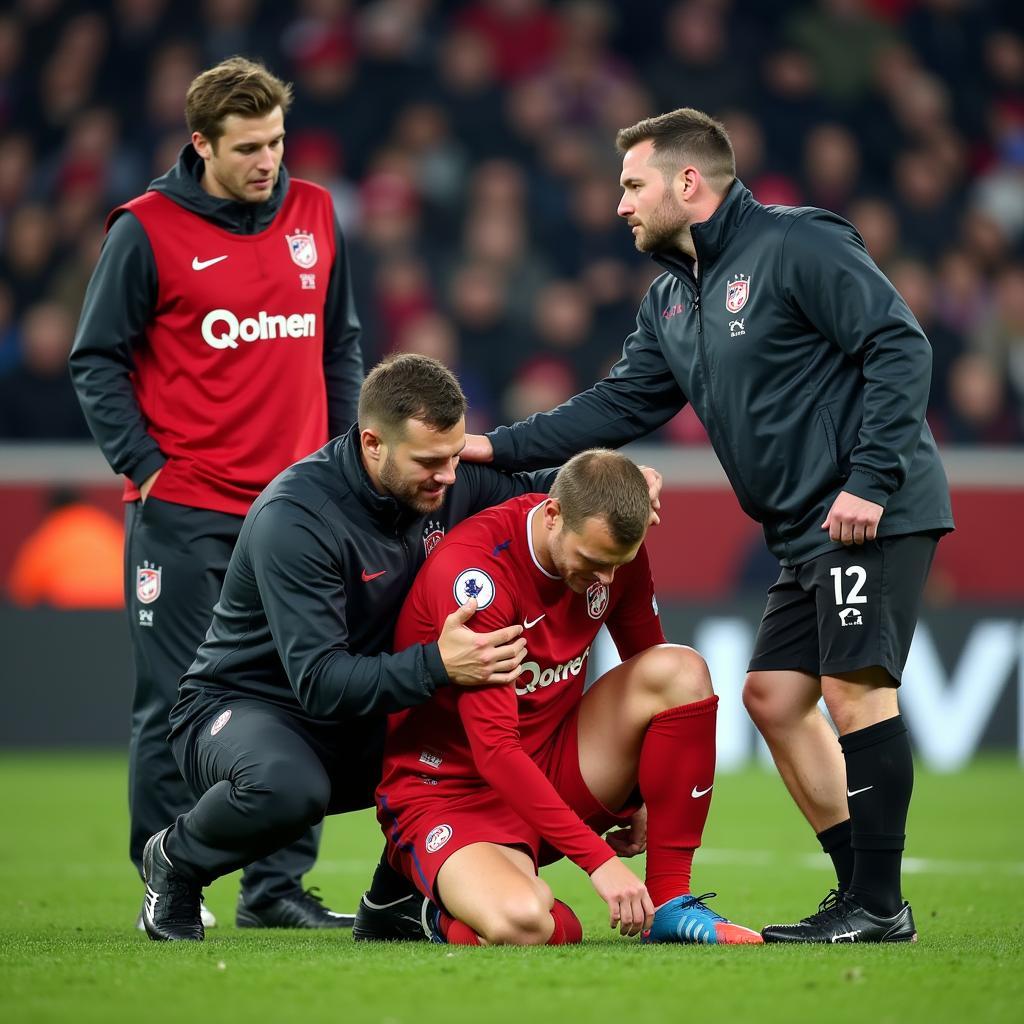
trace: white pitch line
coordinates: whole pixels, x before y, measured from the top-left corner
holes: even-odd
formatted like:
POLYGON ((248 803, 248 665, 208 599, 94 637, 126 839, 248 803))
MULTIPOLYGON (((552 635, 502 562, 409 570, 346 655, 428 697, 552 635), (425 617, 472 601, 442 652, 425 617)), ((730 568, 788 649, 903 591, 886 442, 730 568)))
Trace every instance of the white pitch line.
MULTIPOLYGON (((701 848, 696 854, 696 862, 729 865, 752 866, 775 866, 796 867, 812 870, 833 870, 825 854, 802 854, 787 856, 772 851, 701 848)), ((931 874, 948 875, 971 874, 991 874, 1024 875, 1024 862, 938 859, 915 857, 904 857, 902 864, 904 874, 931 874)))

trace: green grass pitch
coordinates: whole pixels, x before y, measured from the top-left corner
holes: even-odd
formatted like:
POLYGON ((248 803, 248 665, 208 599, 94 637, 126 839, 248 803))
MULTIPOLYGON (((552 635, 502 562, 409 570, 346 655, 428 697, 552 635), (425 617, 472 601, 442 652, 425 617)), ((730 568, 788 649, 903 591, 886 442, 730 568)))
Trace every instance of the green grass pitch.
MULTIPOLYGON (((564 863, 545 870, 545 877, 582 919, 587 937, 582 947, 551 949, 466 949, 418 944, 370 947, 353 944, 349 933, 238 932, 231 921, 238 880, 223 878, 208 892, 208 902, 222 922, 203 945, 154 944, 131 928, 143 893, 126 860, 125 759, 112 755, 0 755, 0 1022, 153 1022, 372 1022, 411 1024, 506 1021, 518 1024, 658 1021, 855 1021, 861 1024, 1024 1021, 1024 772, 1010 759, 985 759, 955 777, 918 773, 906 884, 922 938, 916 946, 797 948, 642 947, 609 931, 603 909, 582 872, 564 863)), ((719 777, 704 848, 698 855, 694 885, 721 893, 713 906, 749 926, 796 918, 811 910, 831 884, 826 863, 772 771, 755 769, 719 777)), ((370 814, 328 819, 319 865, 309 879, 336 910, 354 907, 382 844, 370 814)))

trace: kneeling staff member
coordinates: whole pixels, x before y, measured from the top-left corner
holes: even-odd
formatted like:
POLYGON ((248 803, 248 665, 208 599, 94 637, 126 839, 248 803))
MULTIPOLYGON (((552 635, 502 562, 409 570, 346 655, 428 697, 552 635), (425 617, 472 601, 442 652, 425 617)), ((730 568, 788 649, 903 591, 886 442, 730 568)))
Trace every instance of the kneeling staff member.
POLYGON ((143 859, 146 894, 143 923, 152 940, 202 940, 201 890, 215 879, 291 842, 327 814, 369 807, 380 775, 386 713, 422 703, 440 688, 510 683, 517 677, 525 648, 520 624, 478 634, 465 626, 477 607, 470 601, 449 615, 437 640, 390 653, 396 618, 418 568, 449 527, 472 514, 521 493, 547 489, 552 473, 507 476, 485 467, 456 468, 464 441, 465 398, 454 376, 436 360, 406 354, 381 364, 367 377, 360 394, 357 426, 280 474, 260 495, 245 518, 208 635, 181 684, 179 701, 171 712, 171 745, 183 775, 200 800, 146 843, 143 859))

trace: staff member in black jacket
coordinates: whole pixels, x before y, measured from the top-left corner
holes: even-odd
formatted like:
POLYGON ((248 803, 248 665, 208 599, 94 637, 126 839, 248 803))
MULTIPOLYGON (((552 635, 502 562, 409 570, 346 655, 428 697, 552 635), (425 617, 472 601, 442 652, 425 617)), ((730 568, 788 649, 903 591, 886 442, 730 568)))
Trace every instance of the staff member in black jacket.
MULTIPOLYGON (((465 438, 465 399, 454 376, 436 360, 407 354, 382 363, 367 377, 361 393, 357 427, 282 473, 265 489, 246 516, 207 637, 181 684, 179 701, 171 712, 171 744, 183 774, 200 798, 197 804, 148 841, 144 854, 146 929, 152 939, 203 939, 199 897, 203 885, 291 841, 327 814, 371 806, 380 775, 386 713, 422 703, 440 686, 508 683, 516 678, 525 649, 521 624, 480 635, 464 625, 476 608, 472 601, 450 616, 437 642, 391 653, 395 621, 417 570, 448 528, 478 511, 530 490, 546 490, 554 473, 508 476, 478 465, 456 469, 465 438)), ((399 937, 368 930, 362 937, 399 937)))
MULTIPOLYGON (((352 425, 363 374, 359 325, 351 291, 345 246, 330 197, 321 187, 289 177, 282 163, 285 117, 292 89, 256 63, 234 57, 200 74, 189 86, 185 113, 192 135, 176 166, 108 218, 108 234, 88 289, 70 361, 72 375, 87 421, 113 470, 126 476, 126 599, 136 671, 129 761, 130 855, 141 875, 144 843, 155 830, 191 805, 192 799, 167 743, 168 714, 177 697, 177 687, 205 634, 244 515, 263 487, 279 472, 352 425)), ((302 888, 302 877, 315 861, 319 833, 314 830, 244 871, 237 913, 238 926, 330 928, 351 924, 352 917, 332 913, 302 888)))
POLYGON ((904 302, 872 261, 854 227, 826 210, 762 206, 736 178, 731 142, 720 123, 686 107, 619 131, 617 145, 623 156, 619 213, 630 224, 636 245, 664 268, 640 307, 636 327, 611 375, 556 409, 470 441, 463 457, 510 468, 550 465, 590 446, 618 446, 646 435, 692 402, 744 510, 762 524, 769 548, 783 567, 770 593, 743 693, 746 707, 768 743, 784 781, 837 868, 838 884, 814 914, 795 925, 766 927, 766 942, 909 941, 917 937, 910 907, 901 897, 900 874, 913 772, 910 745, 897 703, 897 692, 938 537, 953 528, 948 486, 925 416, 931 356, 927 340, 904 302), (839 742, 816 706, 822 695, 839 732, 839 742))

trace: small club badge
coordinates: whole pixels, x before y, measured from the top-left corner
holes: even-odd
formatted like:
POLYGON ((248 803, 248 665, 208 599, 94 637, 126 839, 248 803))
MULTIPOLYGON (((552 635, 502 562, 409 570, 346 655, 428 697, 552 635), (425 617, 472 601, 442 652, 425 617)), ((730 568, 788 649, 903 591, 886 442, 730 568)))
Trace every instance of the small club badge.
POLYGON ((607 586, 600 582, 596 582, 589 587, 586 593, 588 615, 594 619, 600 619, 607 607, 609 602, 609 590, 607 586))
POLYGON ((483 569, 471 568, 460 573, 453 584, 453 595, 460 606, 475 598, 477 602, 477 610, 483 610, 492 602, 495 596, 495 587, 492 579, 483 569))
POLYGON ((445 533, 444 529, 440 522, 430 519, 424 528, 422 537, 426 556, 429 556, 433 550, 441 541, 444 537, 445 533))
POLYGON ((299 232, 291 235, 285 235, 291 257, 294 263, 300 267, 307 270, 316 265, 318 257, 314 238, 312 233, 299 232))
POLYGON ((210 735, 215 736, 226 726, 231 717, 232 713, 231 708, 220 714, 213 723, 210 730, 210 735))
POLYGON ((136 584, 137 599, 144 604, 150 604, 157 600, 161 592, 162 567, 153 566, 146 560, 141 567, 137 567, 136 584))
POLYGON ((441 824, 430 830, 425 840, 425 846, 428 853, 435 853, 445 846, 451 838, 453 834, 453 828, 447 824, 441 824))
POLYGON ((727 282, 726 307, 730 313, 738 313, 745 305, 749 297, 750 287, 750 275, 737 274, 727 282))

